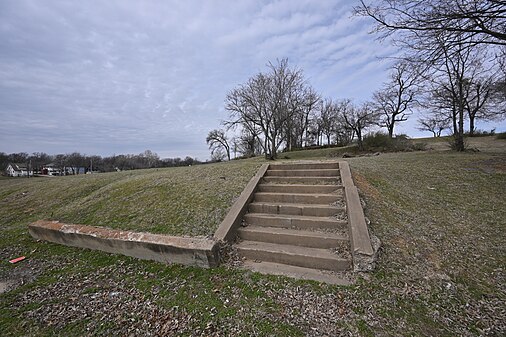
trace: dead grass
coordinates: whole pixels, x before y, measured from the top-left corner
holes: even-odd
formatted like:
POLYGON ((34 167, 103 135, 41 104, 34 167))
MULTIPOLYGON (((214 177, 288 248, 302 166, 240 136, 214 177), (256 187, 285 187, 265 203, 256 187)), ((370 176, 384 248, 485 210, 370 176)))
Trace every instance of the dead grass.
MULTIPOLYGON (((348 158, 356 182, 366 203, 366 214, 371 221, 370 230, 383 241, 377 270, 364 275, 355 286, 339 287, 253 273, 223 266, 209 270, 187 267, 171 266, 93 251, 66 247, 32 240, 26 231, 26 223, 52 213, 92 221, 95 213, 110 219, 123 218, 129 213, 110 214, 122 210, 101 197, 102 192, 136 211, 135 201, 142 202, 140 209, 153 209, 148 203, 159 194, 158 187, 190 194, 194 176, 220 191, 224 183, 219 177, 225 172, 231 175, 254 171, 255 163, 239 161, 215 166, 212 173, 190 174, 184 169, 178 174, 191 180, 187 185, 175 188, 166 173, 152 171, 104 176, 80 185, 86 177, 73 178, 56 186, 34 179, 30 182, 5 180, 0 181, 0 281, 15 278, 16 289, 0 295, 0 325, 5 336, 54 335, 154 335, 163 331, 168 335, 205 336, 301 336, 502 336, 506 335, 506 279, 504 269, 506 261, 505 227, 506 155, 502 144, 487 146, 488 139, 478 138, 480 152, 455 153, 444 151, 381 154, 374 157, 348 158), (25 254, 29 259, 11 266, 6 260, 25 254), (116 188, 124 189, 127 200, 115 195, 116 188), (208 176, 217 176, 220 181, 206 180, 208 176), (70 201, 70 209, 64 207, 64 201, 70 201), (138 194, 145 185, 146 191, 138 194)), ((219 202, 229 207, 232 197, 228 195, 219 202)), ((207 198, 219 198, 216 191, 208 191, 207 198)), ((243 189, 230 183, 225 189, 243 189)), ((145 219, 142 212, 135 212, 137 219, 145 219)), ((201 203, 196 195, 191 204, 201 203)), ((329 159, 325 153, 320 159, 329 159)))
POLYGON ((261 165, 258 159, 225 163, 187 167, 131 171, 90 175, 59 177, 51 179, 45 178, 14 178, 0 181, 1 225, 8 226, 25 221, 25 224, 39 219, 58 220, 63 222, 93 225, 122 229, 177 235, 205 236, 213 234, 232 203, 261 165))

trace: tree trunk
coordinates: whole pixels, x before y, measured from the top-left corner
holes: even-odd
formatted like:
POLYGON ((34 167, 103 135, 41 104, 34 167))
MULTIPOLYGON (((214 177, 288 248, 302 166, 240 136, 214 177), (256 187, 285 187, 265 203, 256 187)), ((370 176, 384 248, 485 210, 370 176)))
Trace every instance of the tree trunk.
POLYGON ((474 136, 475 126, 474 124, 475 116, 471 114, 469 114, 469 135, 470 137, 474 136))
POLYGON ((464 137, 464 110, 463 106, 459 106, 458 117, 458 129, 456 134, 455 135, 455 150, 461 152, 465 150, 464 137))
POLYGON ((393 121, 388 127, 388 132, 389 138, 393 139, 391 138, 393 138, 394 125, 393 121))
POLYGON ((357 137, 357 141, 359 150, 363 150, 362 134, 361 131, 362 131, 360 128, 356 130, 357 137))
POLYGON ((271 142, 271 151, 270 158, 268 159, 272 160, 275 160, 276 158, 276 146, 275 137, 271 142))

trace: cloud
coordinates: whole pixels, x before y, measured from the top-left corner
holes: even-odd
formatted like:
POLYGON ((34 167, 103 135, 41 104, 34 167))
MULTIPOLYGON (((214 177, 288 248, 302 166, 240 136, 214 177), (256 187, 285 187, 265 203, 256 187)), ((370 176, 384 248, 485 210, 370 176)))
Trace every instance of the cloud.
POLYGON ((227 117, 224 102, 227 92, 259 71, 264 70, 268 61, 288 57, 292 65, 302 68, 313 86, 327 97, 353 97, 358 100, 367 100, 385 77, 388 62, 379 62, 379 58, 396 54, 395 48, 381 44, 368 34, 370 27, 366 20, 350 18, 352 5, 349 1, 195 1, 96 1, 74 2, 21 0, 0 2, 0 137, 1 151, 8 152, 22 151, 55 153, 77 151, 107 155, 114 153, 136 153, 149 148, 163 156, 190 155, 205 159, 209 154, 205 141, 207 131, 219 127, 219 122, 227 117))

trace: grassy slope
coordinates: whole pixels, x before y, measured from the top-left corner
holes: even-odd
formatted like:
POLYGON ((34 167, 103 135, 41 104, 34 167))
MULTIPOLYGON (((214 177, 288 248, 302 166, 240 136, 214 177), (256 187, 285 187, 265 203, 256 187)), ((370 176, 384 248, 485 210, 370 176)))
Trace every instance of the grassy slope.
POLYGON ((50 178, 17 179, 1 180, 0 185, 0 198, 2 205, 0 212, 1 226, 21 225, 37 219, 56 219, 64 222, 105 226, 109 227, 178 235, 209 235, 213 233, 225 215, 228 208, 257 170, 261 164, 257 159, 247 161, 188 167, 131 171, 92 175, 86 175, 50 178))
MULTIPOLYGON (((0 295, 0 325, 6 335, 82 334, 88 329, 93 334, 121 334, 127 325, 145 331, 150 330, 136 322, 150 322, 163 313, 162 321, 181 322, 177 330, 183 335, 210 335, 214 331, 232 335, 263 335, 340 334, 348 331, 356 335, 504 335, 506 331, 504 318, 505 286, 505 239, 506 143, 482 138, 481 152, 459 154, 447 152, 402 153, 349 159, 355 179, 367 204, 366 212, 371 221, 371 231, 384 242, 377 270, 352 287, 344 288, 249 273, 222 266, 212 270, 173 266, 33 241, 26 232, 26 223, 42 216, 66 216, 68 221, 92 223, 98 219, 93 213, 100 211, 104 219, 122 219, 124 214, 115 215, 121 209, 97 196, 106 206, 93 208, 90 196, 97 187, 113 196, 112 186, 150 186, 145 196, 153 195, 159 181, 169 187, 169 173, 150 171, 111 175, 82 190, 70 189, 33 179, 30 184, 49 186, 55 191, 49 204, 38 200, 42 195, 25 182, 1 181, 1 194, 0 278, 26 279, 26 283, 13 291, 0 295), (114 302, 103 312, 84 301, 90 294, 109 301, 113 292, 131 296, 114 302), (23 254, 30 258, 16 265, 10 265, 5 260, 23 254), (69 209, 59 205, 65 201, 81 200, 69 209), (143 304, 134 311, 128 307, 137 301, 143 304), (81 309, 90 319, 83 315, 71 315, 81 309), (156 315, 143 309, 156 307, 156 315), (113 309, 117 318, 108 318, 113 309)), ((251 175, 258 162, 235 162, 228 164, 181 169, 181 176, 193 176, 192 170, 215 170, 221 172, 231 166, 230 175, 245 166, 251 175)), ((301 153, 288 154, 291 159, 314 158, 327 154, 301 153)), ((137 206, 133 201, 127 201, 131 207, 153 207, 147 203, 137 206)), ((223 182, 213 183, 213 189, 221 189, 223 182)), ((101 224, 112 225, 113 220, 101 224)))

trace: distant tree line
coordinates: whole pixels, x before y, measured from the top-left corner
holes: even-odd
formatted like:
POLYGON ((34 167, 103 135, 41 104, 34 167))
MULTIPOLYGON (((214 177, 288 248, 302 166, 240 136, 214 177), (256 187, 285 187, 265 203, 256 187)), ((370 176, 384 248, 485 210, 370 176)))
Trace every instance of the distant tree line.
POLYGON ((437 138, 447 129, 454 138, 453 147, 459 151, 464 150, 464 135, 474 136, 477 120, 501 120, 506 114, 506 3, 502 1, 436 0, 379 0, 368 4, 363 0, 355 9, 356 15, 371 17, 377 23, 375 30, 381 38, 390 38, 406 53, 392 65, 390 73, 383 86, 373 94, 368 102, 357 104, 348 99, 323 98, 310 86, 301 69, 289 67, 287 59, 267 64, 267 71, 258 73, 228 93, 225 104, 230 117, 222 123, 223 128, 210 131, 206 140, 214 160, 230 159, 231 155, 248 156, 264 154, 266 158, 275 159, 278 151, 310 146, 345 145, 355 140, 360 148, 364 134, 371 127, 384 127, 390 138, 395 137, 395 127, 417 112, 419 129, 431 132, 437 138))
POLYGON ((115 155, 107 157, 103 157, 96 155, 87 155, 76 152, 65 154, 50 155, 42 152, 37 152, 30 154, 24 152, 7 154, 0 151, 0 168, 4 171, 9 163, 16 163, 25 165, 35 172, 40 172, 44 166, 52 165, 61 172, 67 172, 70 174, 77 174, 90 171, 99 172, 105 172, 166 167, 185 166, 201 164, 198 160, 188 156, 183 159, 179 158, 168 158, 162 159, 155 153, 149 150, 139 154, 115 155))

